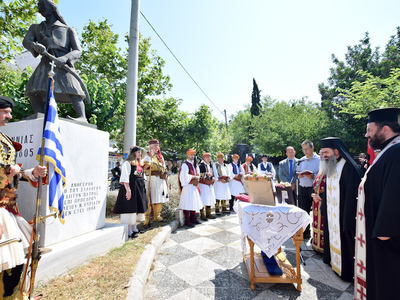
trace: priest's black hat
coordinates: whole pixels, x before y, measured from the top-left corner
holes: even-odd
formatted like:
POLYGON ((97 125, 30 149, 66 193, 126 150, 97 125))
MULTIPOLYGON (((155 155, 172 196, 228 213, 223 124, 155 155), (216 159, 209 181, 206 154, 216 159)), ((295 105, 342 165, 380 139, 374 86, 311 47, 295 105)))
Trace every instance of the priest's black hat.
POLYGON ((368 113, 369 117, 369 119, 368 123, 375 122, 399 122, 398 117, 398 116, 400 112, 400 108, 394 107, 390 107, 392 108, 387 108, 377 109, 373 110, 368 113))
POLYGON ((321 149, 326 148, 337 149, 342 157, 355 168, 360 178, 363 176, 361 171, 354 160, 347 148, 341 139, 337 137, 329 137, 321 140, 321 149))
POLYGON ((14 101, 9 98, 4 96, 0 96, 0 109, 7 108, 9 107, 12 108, 14 107, 14 101))

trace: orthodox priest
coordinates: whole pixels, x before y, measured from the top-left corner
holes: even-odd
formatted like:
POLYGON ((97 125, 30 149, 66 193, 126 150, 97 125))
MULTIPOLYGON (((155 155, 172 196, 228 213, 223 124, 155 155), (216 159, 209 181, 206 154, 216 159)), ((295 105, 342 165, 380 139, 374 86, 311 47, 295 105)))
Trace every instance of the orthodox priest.
POLYGON ((365 137, 369 138, 369 144, 372 149, 381 151, 366 172, 359 188, 357 212, 356 255, 354 287, 355 299, 399 299, 398 274, 400 267, 400 219, 399 215, 400 207, 399 193, 400 173, 400 127, 398 119, 400 108, 386 108, 369 111, 369 119, 365 137))
POLYGON ((321 140, 321 153, 322 165, 326 172, 326 196, 321 203, 321 207, 324 223, 324 262, 331 265, 332 268, 343 280, 351 282, 353 280, 354 272, 355 221, 357 201, 358 188, 362 175, 361 171, 347 149, 342 141, 338 138, 329 137, 321 140))

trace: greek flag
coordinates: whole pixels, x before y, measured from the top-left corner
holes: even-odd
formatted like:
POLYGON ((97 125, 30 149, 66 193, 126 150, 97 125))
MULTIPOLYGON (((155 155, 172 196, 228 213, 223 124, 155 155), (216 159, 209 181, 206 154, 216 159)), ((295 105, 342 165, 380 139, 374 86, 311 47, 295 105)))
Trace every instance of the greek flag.
MULTIPOLYGON (((43 134, 44 144, 44 161, 49 162, 49 207, 51 211, 57 212, 62 225, 65 221, 64 216, 64 195, 63 190, 66 184, 66 176, 63 151, 61 140, 59 121, 57 113, 57 104, 56 104, 52 88, 50 88, 48 95, 48 110, 46 117, 43 134)), ((41 148, 40 146, 36 160, 40 160, 41 148)))

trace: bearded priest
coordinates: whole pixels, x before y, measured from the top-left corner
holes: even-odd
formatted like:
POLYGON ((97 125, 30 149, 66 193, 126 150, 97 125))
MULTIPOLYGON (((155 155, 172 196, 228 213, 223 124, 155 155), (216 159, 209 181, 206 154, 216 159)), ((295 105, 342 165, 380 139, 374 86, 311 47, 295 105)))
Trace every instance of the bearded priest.
POLYGON ((362 175, 361 171, 347 149, 344 144, 339 138, 330 137, 321 140, 321 166, 326 172, 327 177, 326 184, 326 198, 322 200, 321 206, 321 210, 324 220, 324 263, 330 264, 333 270, 340 276, 342 280, 350 282, 353 281, 354 271, 355 225, 358 187, 361 180, 362 175))

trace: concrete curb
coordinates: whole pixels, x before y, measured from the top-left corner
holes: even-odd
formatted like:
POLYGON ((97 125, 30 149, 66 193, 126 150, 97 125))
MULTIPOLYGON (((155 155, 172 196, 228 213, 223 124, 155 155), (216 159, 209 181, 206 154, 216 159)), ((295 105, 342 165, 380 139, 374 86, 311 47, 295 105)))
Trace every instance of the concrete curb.
POLYGON ((165 240, 170 236, 172 232, 178 228, 179 224, 178 220, 174 220, 167 226, 163 227, 161 232, 156 235, 152 240, 151 244, 147 245, 139 260, 131 278, 129 284, 130 286, 128 290, 127 300, 140 300, 144 299, 144 290, 150 270, 156 254, 165 240))

